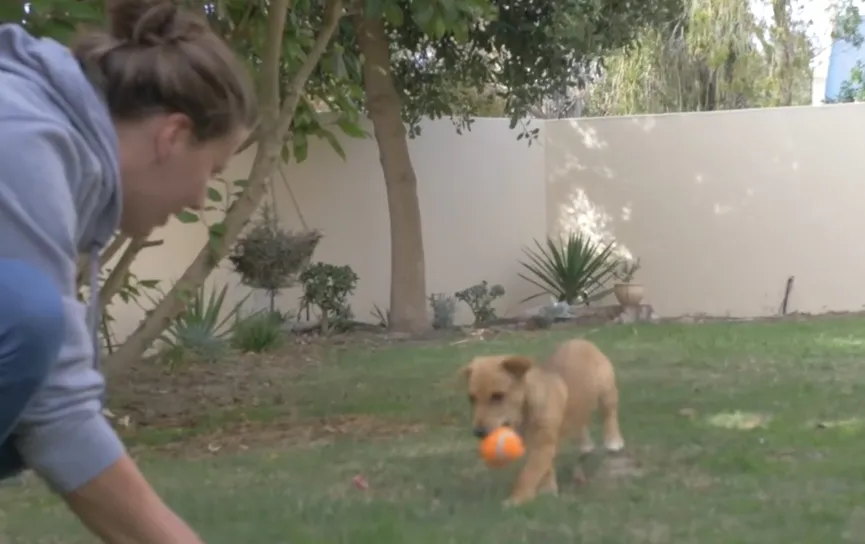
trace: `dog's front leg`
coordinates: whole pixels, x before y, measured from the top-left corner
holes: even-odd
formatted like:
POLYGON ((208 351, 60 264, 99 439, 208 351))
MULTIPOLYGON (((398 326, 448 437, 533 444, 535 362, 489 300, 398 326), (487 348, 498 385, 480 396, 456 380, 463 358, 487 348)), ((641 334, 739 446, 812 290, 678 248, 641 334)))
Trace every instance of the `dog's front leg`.
POLYGON ((535 498, 542 482, 546 478, 551 476, 555 479, 554 461, 556 450, 556 440, 551 436, 530 445, 526 461, 514 484, 511 494, 505 502, 505 506, 513 506, 521 504, 535 498))

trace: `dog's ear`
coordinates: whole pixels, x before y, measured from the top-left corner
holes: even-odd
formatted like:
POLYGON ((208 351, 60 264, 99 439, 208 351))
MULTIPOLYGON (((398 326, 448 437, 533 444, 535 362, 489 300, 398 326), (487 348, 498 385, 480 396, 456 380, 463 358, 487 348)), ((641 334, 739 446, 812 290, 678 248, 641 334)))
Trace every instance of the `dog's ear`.
POLYGON ((501 363, 503 369, 516 378, 522 378, 534 364, 530 358, 518 355, 512 355, 503 359, 501 363))
POLYGON ((468 380, 471 375, 472 371, 472 367, 471 363, 469 363, 459 369, 458 376, 463 379, 468 380))

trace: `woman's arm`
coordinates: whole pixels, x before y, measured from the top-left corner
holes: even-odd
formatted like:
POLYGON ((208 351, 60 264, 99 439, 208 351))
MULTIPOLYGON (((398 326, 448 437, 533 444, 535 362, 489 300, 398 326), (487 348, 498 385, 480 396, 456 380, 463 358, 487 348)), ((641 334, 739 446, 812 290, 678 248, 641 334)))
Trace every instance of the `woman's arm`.
POLYGON ((124 454, 117 462, 88 483, 64 497, 70 508, 94 534, 98 535, 104 542, 112 544, 204 544, 197 535, 159 499, 129 456, 124 454))

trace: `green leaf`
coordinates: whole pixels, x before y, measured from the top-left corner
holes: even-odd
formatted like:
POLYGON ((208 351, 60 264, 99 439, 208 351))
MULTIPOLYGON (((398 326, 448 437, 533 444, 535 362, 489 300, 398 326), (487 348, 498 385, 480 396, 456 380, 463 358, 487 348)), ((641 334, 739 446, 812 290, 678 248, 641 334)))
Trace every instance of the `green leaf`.
POLYGON ((222 202, 223 198, 222 194, 216 189, 212 187, 207 187, 207 196, 209 200, 216 202, 222 202))
POLYGON ((181 223, 188 224, 199 222, 199 218, 197 214, 184 210, 176 215, 176 217, 181 223))
POLYGON ((335 51, 331 56, 332 69, 335 76, 340 79, 343 79, 347 77, 347 72, 343 52, 335 51))
POLYGON ((304 132, 295 132, 292 139, 294 154, 298 163, 303 162, 308 157, 308 141, 304 132))
POLYGON ((321 135, 326 139, 332 148, 343 160, 347 160, 347 157, 345 151, 336 137, 333 133, 327 130, 323 130, 321 135))
POLYGON ((441 39, 445 35, 447 28, 444 18, 441 16, 437 16, 434 21, 433 28, 434 35, 437 39, 441 39))
POLYGON ((469 40, 469 29, 468 24, 464 21, 459 21, 454 24, 452 30, 454 38, 458 43, 463 44, 467 43, 469 40))
POLYGON ((404 15, 402 9, 395 2, 388 2, 384 7, 384 16, 386 21, 392 25, 398 27, 402 26, 404 22, 404 15))
POLYGON ((375 19, 381 17, 383 8, 382 4, 382 0, 365 0, 364 5, 364 16, 368 19, 375 19))
POLYGON ((415 21, 419 26, 424 27, 430 24, 435 14, 435 10, 432 3, 427 2, 415 10, 413 15, 415 21))
POLYGON ((368 138, 369 134, 358 124, 351 121, 345 117, 341 117, 337 122, 337 124, 342 131, 351 138, 368 138))
POLYGON ((226 231, 226 226, 224 222, 219 222, 214 224, 209 227, 209 233, 212 238, 221 238, 225 235, 226 231))

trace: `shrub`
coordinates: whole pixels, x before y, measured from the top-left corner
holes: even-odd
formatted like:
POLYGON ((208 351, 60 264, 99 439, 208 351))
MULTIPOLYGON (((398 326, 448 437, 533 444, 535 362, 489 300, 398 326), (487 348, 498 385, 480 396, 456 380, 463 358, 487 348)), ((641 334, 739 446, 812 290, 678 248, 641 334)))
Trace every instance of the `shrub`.
POLYGON ((351 323, 353 314, 347 298, 354 292, 359 278, 350 266, 346 265, 340 266, 319 262, 308 267, 301 273, 300 278, 303 288, 300 312, 307 311, 313 307, 317 308, 320 314, 322 335, 333 331, 341 332, 347 330, 351 323))
POLYGON ((244 352, 260 353, 270 351, 281 346, 285 337, 283 326, 284 322, 282 317, 279 313, 270 311, 259 311, 244 317, 238 315, 231 338, 231 343, 234 348, 244 352))
POLYGON ((485 280, 480 283, 458 292, 454 295, 456 299, 467 304, 471 310, 475 318, 474 325, 479 326, 496 318, 496 312, 492 305, 495 300, 505 294, 505 290, 502 285, 498 284, 489 286, 487 281, 485 280))
POLYGON ((454 327, 454 318, 456 311, 456 301, 454 297, 447 296, 443 293, 433 293, 428 298, 433 314, 433 319, 432 324, 434 329, 449 329, 454 327))

